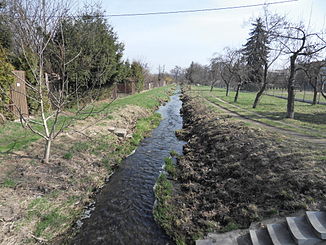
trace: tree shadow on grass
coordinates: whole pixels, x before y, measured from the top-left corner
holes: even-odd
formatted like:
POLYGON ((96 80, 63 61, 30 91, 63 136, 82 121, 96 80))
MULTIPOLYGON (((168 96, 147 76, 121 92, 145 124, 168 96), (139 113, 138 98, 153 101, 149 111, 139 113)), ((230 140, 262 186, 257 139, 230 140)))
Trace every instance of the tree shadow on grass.
MULTIPOLYGON (((294 117, 294 119, 299 121, 309 123, 321 125, 326 124, 326 112, 311 114, 305 113, 295 112, 294 117)), ((286 118, 286 113, 282 112, 259 112, 260 116, 261 114, 262 116, 272 120, 278 121, 286 118)), ((257 119, 260 117, 256 116, 252 116, 253 119, 257 119)))
MULTIPOLYGON (((0 156, 2 155, 4 156, 9 155, 13 155, 17 157, 18 158, 33 159, 36 157, 28 155, 27 152, 25 155, 21 150, 27 147, 29 143, 36 141, 36 139, 32 141, 31 140, 24 137, 22 138, 16 139, 16 140, 10 143, 6 146, 5 150, 1 151, 0 152, 0 156)), ((39 160, 38 156, 37 159, 38 160, 39 160)))

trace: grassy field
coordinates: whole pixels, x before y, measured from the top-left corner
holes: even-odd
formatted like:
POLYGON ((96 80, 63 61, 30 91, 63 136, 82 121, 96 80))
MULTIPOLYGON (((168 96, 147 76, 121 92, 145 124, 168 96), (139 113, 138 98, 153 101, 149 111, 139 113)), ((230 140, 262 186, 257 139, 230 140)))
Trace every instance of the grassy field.
MULTIPOLYGON (((301 100, 308 101, 312 101, 313 99, 313 92, 311 91, 303 91, 295 90, 296 98, 301 100)), ((267 94, 280 96, 287 97, 287 90, 285 89, 270 89, 265 92, 267 94)), ((326 99, 322 96, 319 93, 317 96, 317 102, 319 101, 325 103, 326 103, 326 99)))
POLYGON ((212 102, 220 104, 224 107, 236 112, 251 119, 263 122, 270 125, 293 130, 302 133, 309 135, 325 137, 326 127, 326 105, 315 105, 313 106, 309 104, 300 102, 295 102, 295 119, 290 119, 286 118, 286 100, 269 96, 263 96, 260 103, 256 109, 251 108, 255 97, 255 93, 246 92, 240 93, 237 104, 233 102, 235 92, 231 91, 229 96, 225 96, 225 89, 216 88, 211 92, 209 91, 209 87, 203 86, 199 86, 197 87, 192 87, 192 91, 198 95, 203 97, 212 102), (229 103, 223 103, 217 99, 221 99, 229 103))
MULTIPOLYGON (((159 105, 159 100, 166 98, 166 91, 172 87, 168 86, 166 87, 158 88, 138 94, 133 95, 118 99, 109 105, 107 102, 98 102, 87 110, 93 110, 101 113, 94 113, 90 116, 102 116, 110 113, 117 109, 127 105, 135 105, 149 109, 153 109, 159 105)), ((9 122, 4 125, 0 125, 0 153, 21 149, 40 138, 39 136, 34 134, 27 129, 22 128, 21 124, 16 122, 9 122)), ((60 117, 61 124, 65 120, 70 120, 74 117, 65 116, 60 117)), ((78 123, 78 120, 82 119, 82 117, 76 119, 75 123, 78 123)), ((37 126, 39 130, 43 130, 40 126, 37 126)), ((74 109, 71 110, 73 113, 74 109)))

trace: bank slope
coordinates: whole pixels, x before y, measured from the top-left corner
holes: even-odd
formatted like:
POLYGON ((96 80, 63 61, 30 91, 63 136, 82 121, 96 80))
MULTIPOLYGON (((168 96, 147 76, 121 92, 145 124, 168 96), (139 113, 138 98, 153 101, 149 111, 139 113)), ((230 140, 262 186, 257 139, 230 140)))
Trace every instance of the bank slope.
MULTIPOLYGON (((193 244, 195 239, 202 237, 206 232, 223 232, 241 228, 248 228, 251 222, 258 221, 270 217, 290 214, 298 210, 307 209, 315 210, 325 208, 326 200, 326 168, 325 149, 309 144, 292 142, 290 138, 263 130, 247 126, 240 121, 231 119, 227 116, 221 116, 219 112, 208 108, 203 101, 198 98, 194 98, 189 95, 184 95, 183 102, 184 129, 179 133, 187 143, 184 148, 184 156, 180 157, 176 167, 176 180, 172 181, 175 190, 170 190, 161 203, 161 210, 166 211, 163 215, 163 226, 171 236, 175 238, 178 244, 193 244)), ((166 186, 171 186, 165 183, 166 179, 159 179, 166 186)))

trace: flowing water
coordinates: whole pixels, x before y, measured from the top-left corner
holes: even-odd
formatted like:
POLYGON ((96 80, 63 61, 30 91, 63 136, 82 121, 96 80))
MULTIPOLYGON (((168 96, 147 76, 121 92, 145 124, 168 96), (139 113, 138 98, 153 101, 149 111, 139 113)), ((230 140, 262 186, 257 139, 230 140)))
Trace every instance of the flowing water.
POLYGON ((179 94, 175 94, 167 104, 159 108, 158 112, 162 115, 163 119, 158 127, 152 133, 151 137, 144 139, 133 155, 125 159, 106 185, 96 199, 95 209, 89 219, 85 220, 80 232, 74 240, 73 244, 88 244, 92 245, 99 244, 151 245, 158 244, 175 244, 155 222, 153 216, 153 205, 155 200, 153 188, 162 168, 164 162, 164 158, 169 156, 170 151, 174 150, 181 154, 184 142, 178 140, 175 136, 175 130, 182 128, 182 118, 180 115, 180 109, 182 104, 179 98, 179 94))

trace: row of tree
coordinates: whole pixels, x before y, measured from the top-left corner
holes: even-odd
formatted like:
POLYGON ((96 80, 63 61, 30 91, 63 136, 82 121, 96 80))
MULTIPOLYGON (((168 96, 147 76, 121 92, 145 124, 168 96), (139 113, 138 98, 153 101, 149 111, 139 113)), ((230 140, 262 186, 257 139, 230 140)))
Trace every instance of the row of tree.
POLYGON ((234 101, 237 102, 240 89, 243 88, 258 91, 253 102, 253 108, 256 108, 267 86, 275 81, 276 74, 286 74, 284 78, 288 93, 287 112, 287 118, 294 118, 295 87, 300 75, 303 80, 308 81, 314 92, 313 104, 316 104, 317 98, 317 93, 321 92, 326 99, 326 96, 318 80, 322 68, 326 66, 325 55, 324 51, 326 47, 326 43, 323 37, 323 32, 313 32, 302 23, 297 24, 289 22, 285 17, 277 14, 272 14, 265 9, 264 15, 254 20, 247 42, 239 49, 233 49, 226 47, 223 53, 215 55, 211 60, 210 65, 205 66, 192 62, 189 68, 184 72, 184 77, 191 83, 211 84, 211 90, 218 81, 223 81, 226 88, 226 94, 228 97, 230 88, 234 87, 236 91, 234 101), (288 68, 282 69, 282 73, 271 70, 272 65, 276 63, 281 58, 286 58, 289 64, 288 68))
POLYGON ((70 120, 59 121, 60 115, 80 98, 91 96, 93 101, 101 91, 103 91, 115 83, 134 80, 138 91, 142 90, 144 85, 144 78, 147 73, 143 65, 139 62, 130 63, 122 59, 124 46, 118 39, 116 34, 105 18, 100 6, 87 6, 79 13, 74 13, 70 5, 72 1, 64 0, 0 0, 0 109, 5 112, 10 101, 9 92, 14 77, 11 71, 14 69, 26 71, 27 98, 30 110, 38 114, 41 119, 33 119, 23 114, 17 106, 22 124, 36 134, 45 139, 44 161, 49 162, 51 144, 54 139, 80 115, 85 115, 86 104, 78 109, 75 117, 70 120))

